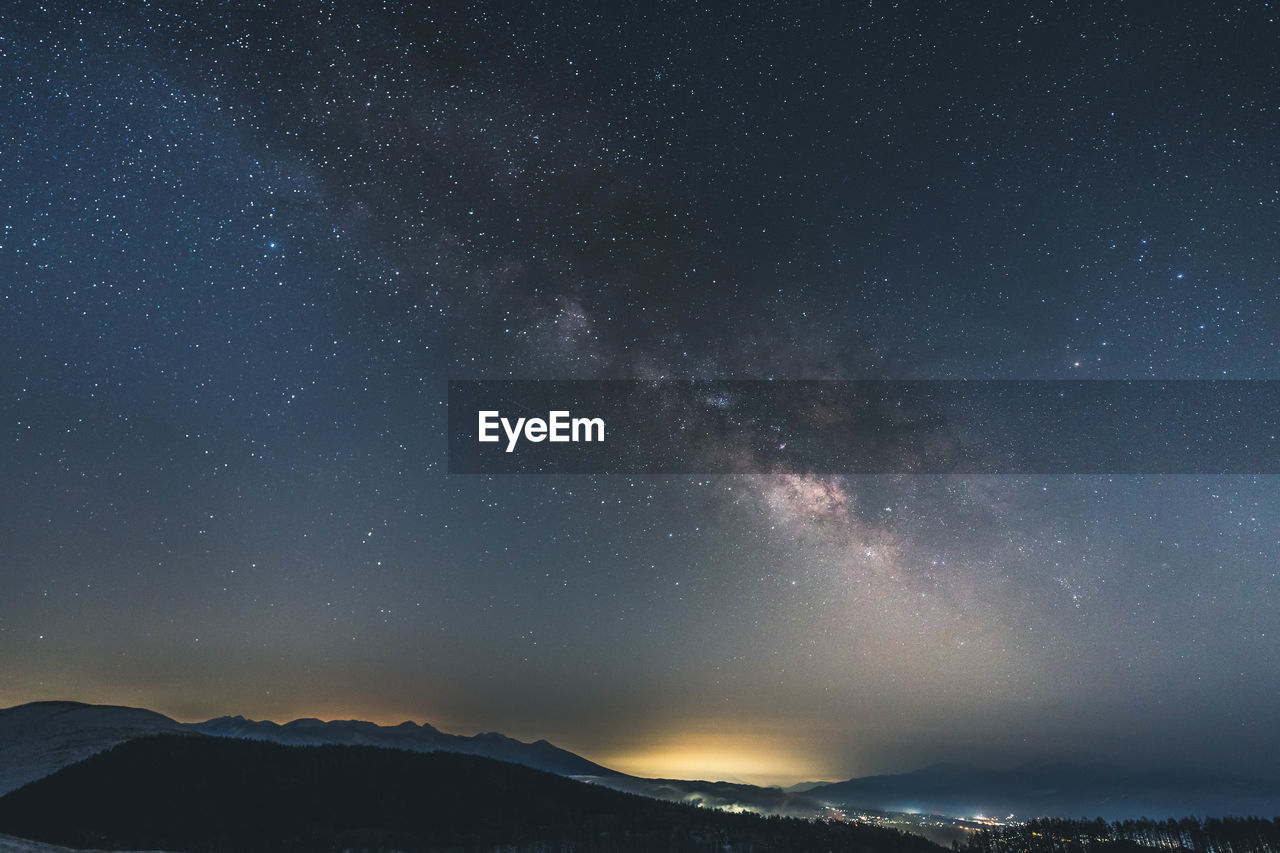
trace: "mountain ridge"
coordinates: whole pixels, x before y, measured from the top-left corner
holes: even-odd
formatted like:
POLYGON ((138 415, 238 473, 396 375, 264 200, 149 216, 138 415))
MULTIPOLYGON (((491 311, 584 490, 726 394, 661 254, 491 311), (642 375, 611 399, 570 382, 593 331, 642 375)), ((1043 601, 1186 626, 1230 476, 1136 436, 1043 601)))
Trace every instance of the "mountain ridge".
POLYGON ((203 722, 185 724, 188 728, 204 735, 262 740, 288 745, 365 745, 395 748, 418 752, 449 751, 503 760, 566 776, 591 776, 608 777, 625 775, 556 746, 544 739, 532 742, 520 741, 497 732, 485 732, 470 736, 445 733, 428 724, 417 724, 410 720, 390 727, 359 720, 322 721, 316 718, 301 718, 282 724, 271 721, 257 721, 237 715, 213 718, 203 722))
POLYGON ((784 789, 704 780, 654 779, 631 776, 598 764, 541 739, 527 743, 493 731, 469 736, 444 733, 430 724, 405 721, 390 727, 363 720, 322 720, 308 716, 282 723, 230 715, 184 724, 152 710, 71 701, 43 700, 0 710, 0 796, 127 740, 152 734, 183 733, 193 736, 263 741, 289 746, 374 746, 420 753, 450 752, 496 759, 626 792, 669 801, 767 814, 817 818, 830 810, 933 813, 962 818, 978 814, 995 815, 1127 818, 1145 816, 1280 814, 1280 781, 1245 779, 1181 768, 1156 769, 1101 763, 1040 762, 1000 770, 954 762, 934 764, 904 773, 855 777, 839 782, 810 782, 784 789))
POLYGON ((336 851, 349 849, 419 851, 608 849, 620 853, 673 849, 711 853, 728 849, 790 851, 832 849, 861 853, 942 853, 933 843, 894 830, 837 823, 775 820, 685 806, 627 794, 507 762, 444 751, 425 753, 365 746, 290 746, 248 739, 162 734, 130 740, 0 798, 0 831, 53 844, 219 851, 336 851))
POLYGON ((1199 771, 1189 767, 1147 768, 1100 762, 1073 763, 1060 761, 1021 765, 1002 770, 957 763, 936 764, 905 773, 874 775, 811 787, 806 794, 840 808, 868 808, 904 812, 920 811, 958 816, 1015 814, 1019 819, 1045 815, 1121 819, 1148 816, 1280 814, 1280 781, 1237 777, 1199 771))
POLYGON ((0 795, 4 794, 127 740, 149 734, 176 733, 184 730, 183 725, 166 716, 150 710, 113 705, 94 705, 75 701, 46 700, 0 709, 0 795))

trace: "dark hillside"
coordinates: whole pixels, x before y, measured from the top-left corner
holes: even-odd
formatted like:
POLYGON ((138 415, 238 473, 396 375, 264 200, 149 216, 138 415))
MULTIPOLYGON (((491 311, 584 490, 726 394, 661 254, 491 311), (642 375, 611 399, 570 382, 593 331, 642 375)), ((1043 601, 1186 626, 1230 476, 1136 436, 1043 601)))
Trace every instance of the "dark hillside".
POLYGON ((729 814, 652 800, 481 757, 444 753, 426 754, 359 746, 288 747, 270 743, 194 736, 163 735, 130 741, 0 798, 0 832, 67 845, 195 851, 428 850, 548 849, 593 851, 722 850, 727 843, 736 851, 830 850, 935 853, 940 849, 916 837, 879 829, 729 814))

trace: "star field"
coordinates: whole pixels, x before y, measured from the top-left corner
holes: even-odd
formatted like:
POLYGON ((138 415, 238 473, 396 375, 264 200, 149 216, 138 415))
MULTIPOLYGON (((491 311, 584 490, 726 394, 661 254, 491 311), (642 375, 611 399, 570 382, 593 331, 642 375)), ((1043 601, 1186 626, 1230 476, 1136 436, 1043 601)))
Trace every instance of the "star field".
POLYGON ((1028 4, 425 4, 320 1, 300 4, 23 3, 0 12, 0 442, 0 704, 55 698, 146 706, 179 717, 351 717, 543 738, 625 771, 783 782, 899 771, 948 759, 995 765, 1076 757, 1274 773, 1274 699, 1280 686, 1280 499, 1275 477, 569 476, 468 477, 445 474, 446 381, 479 378, 1280 379, 1279 30, 1272 5, 1035 2, 1028 4))

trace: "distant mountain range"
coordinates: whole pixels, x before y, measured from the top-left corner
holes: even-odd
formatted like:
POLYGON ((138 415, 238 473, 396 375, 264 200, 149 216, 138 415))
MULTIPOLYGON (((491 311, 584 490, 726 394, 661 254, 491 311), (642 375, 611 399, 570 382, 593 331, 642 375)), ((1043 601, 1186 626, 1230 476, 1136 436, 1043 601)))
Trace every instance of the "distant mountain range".
POLYGON ((299 719, 282 725, 267 721, 255 721, 239 716, 224 716, 201 723, 188 724, 187 729, 211 736, 269 741, 285 745, 367 745, 421 752, 447 751, 486 757, 518 764, 564 776, 589 776, 602 778, 623 775, 542 740, 527 743, 493 732, 467 736, 443 733, 429 725, 405 722, 395 726, 383 726, 363 721, 323 721, 312 718, 299 719))
POLYGON ((1011 813, 1023 819, 1036 816, 1101 817, 1112 820, 1149 816, 1155 818, 1192 815, 1242 816, 1255 815, 1268 817, 1280 815, 1280 782, 1218 776, 1188 769, 1163 770, 1135 769, 1099 764, 1048 764, 996 771, 956 764, 941 764, 908 773, 866 777, 810 787, 805 795, 842 808, 943 814, 953 816, 981 815, 1003 817, 1011 813))
POLYGON ((121 743, 149 735, 184 734, 215 739, 259 741, 288 746, 369 746, 418 753, 450 752, 507 762, 620 791, 668 801, 771 815, 813 817, 830 815, 832 808, 854 811, 911 812, 963 817, 1015 815, 1022 819, 1041 815, 1117 818, 1198 815, 1280 815, 1280 783, 1215 776, 1188 770, 1136 770, 1104 765, 1055 764, 996 771, 946 763, 903 774, 862 777, 834 783, 809 782, 786 789, 712 781, 649 779, 630 776, 595 763, 543 740, 527 743, 494 732, 468 736, 444 733, 429 725, 409 722, 390 727, 357 720, 328 722, 306 718, 283 724, 231 716, 186 725, 149 710, 68 702, 39 702, 0 710, 0 796, 121 743))
POLYGON ((366 721, 324 721, 302 718, 283 725, 236 716, 221 717, 199 723, 183 724, 154 711, 116 706, 63 702, 36 702, 0 710, 0 795, 122 742, 150 734, 197 733, 209 736, 267 741, 288 745, 367 745, 421 752, 445 751, 482 756, 518 764, 564 776, 585 776, 600 779, 623 775, 542 740, 529 744, 497 733, 484 733, 471 737, 443 733, 429 725, 408 722, 395 726, 380 726, 366 721))
POLYGON ((943 853, 927 840, 891 830, 846 824, 774 819, 684 806, 622 793, 511 763, 441 751, 427 754, 368 746, 288 746, 251 739, 222 738, 187 733, 146 736, 130 740, 0 797, 0 831, 22 838, 77 847, 221 851, 494 851, 607 850, 622 853, 675 849, 695 853, 730 850, 788 851, 843 850, 853 853, 943 853))
POLYGON ((187 732, 222 738, 248 739, 295 746, 332 745, 364 745, 420 752, 448 751, 505 761, 656 799, 715 808, 732 808, 766 814, 812 817, 823 813, 822 803, 777 789, 724 782, 648 779, 630 776, 597 764, 543 740, 527 743, 494 732, 468 736, 444 733, 427 724, 404 723, 385 727, 367 721, 324 721, 303 718, 285 724, 228 716, 185 725, 153 711, 123 707, 90 705, 74 702, 39 702, 0 710, 0 795, 127 740, 151 734, 187 732))
POLYGON ((366 721, 321 721, 317 719, 300 719, 282 725, 267 721, 252 721, 237 715, 187 725, 188 729, 207 735, 268 741, 285 745, 368 745, 422 752, 447 751, 493 758, 656 799, 714 808, 731 808, 771 815, 814 817, 825 813, 821 802, 775 788, 725 782, 655 779, 630 776, 597 764, 543 740, 527 743, 493 732, 464 736, 444 733, 427 724, 404 723, 394 726, 380 726, 366 721))

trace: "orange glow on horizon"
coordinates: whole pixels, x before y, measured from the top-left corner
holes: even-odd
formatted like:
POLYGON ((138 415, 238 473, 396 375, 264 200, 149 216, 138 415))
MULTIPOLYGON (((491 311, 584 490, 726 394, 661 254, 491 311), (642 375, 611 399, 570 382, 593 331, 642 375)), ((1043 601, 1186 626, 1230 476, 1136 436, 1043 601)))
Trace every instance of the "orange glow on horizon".
POLYGON ((695 731, 663 739, 649 747, 602 755, 594 760, 625 773, 652 778, 693 779, 709 781, 733 781, 759 785, 786 785, 826 778, 831 779, 845 778, 838 768, 829 767, 831 756, 814 753, 812 745, 793 737, 754 730, 720 730, 695 731))
MULTIPOLYGON (((677 731, 655 735, 652 739, 635 736, 618 740, 598 734, 584 742, 562 733, 511 729, 499 722, 491 727, 521 741, 531 742, 545 736, 560 747, 609 768, 640 777, 739 782, 764 786, 783 786, 810 781, 844 779, 856 774, 832 750, 821 747, 839 736, 782 721, 730 720, 683 720, 677 731)), ((376 702, 310 702, 294 697, 223 698, 215 703, 192 700, 183 695, 168 696, 117 689, 82 690, 76 695, 65 695, 72 691, 28 690, 9 698, 8 706, 43 700, 61 700, 149 709, 183 723, 198 723, 218 716, 239 714, 254 720, 284 724, 303 717, 326 721, 361 720, 391 727, 407 721, 429 725, 444 733, 470 736, 482 730, 473 725, 459 725, 445 714, 435 715, 403 708, 398 711, 376 702)))

